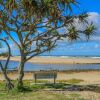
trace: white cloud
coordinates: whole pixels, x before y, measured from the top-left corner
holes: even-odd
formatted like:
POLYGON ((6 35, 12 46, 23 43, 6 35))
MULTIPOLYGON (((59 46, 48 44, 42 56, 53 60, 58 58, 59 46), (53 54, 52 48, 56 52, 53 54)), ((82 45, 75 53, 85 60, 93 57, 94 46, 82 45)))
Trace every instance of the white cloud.
POLYGON ((96 12, 90 12, 88 13, 89 15, 88 19, 91 21, 96 22, 94 23, 98 23, 98 20, 100 20, 100 14, 96 12))
MULTIPOLYGON (((96 28, 95 34, 91 36, 90 40, 95 41, 100 41, 100 14, 96 12, 88 12, 89 17, 88 18, 87 20, 90 24, 92 21, 95 26, 96 28)), ((84 25, 80 23, 79 23, 78 19, 75 19, 75 21, 74 25, 75 25, 77 29, 79 29, 83 30, 85 27, 85 25, 84 25)), ((65 27, 62 28, 58 30, 60 33, 66 33, 67 32, 67 28, 65 27)), ((84 36, 82 36, 82 40, 86 40, 84 36)))
POLYGON ((95 49, 100 49, 100 45, 98 44, 96 44, 95 47, 95 49))
POLYGON ((100 14, 96 12, 90 12, 88 13, 89 15, 88 22, 93 22, 97 29, 96 28, 96 32, 91 38, 91 40, 98 41, 100 41, 100 14))

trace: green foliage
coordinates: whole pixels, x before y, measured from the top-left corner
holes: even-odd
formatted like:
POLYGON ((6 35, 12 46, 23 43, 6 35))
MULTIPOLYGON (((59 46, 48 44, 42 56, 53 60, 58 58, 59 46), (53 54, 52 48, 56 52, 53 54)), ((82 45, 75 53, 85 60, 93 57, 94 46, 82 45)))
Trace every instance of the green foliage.
POLYGON ((69 28, 68 31, 69 31, 68 36, 68 40, 73 41, 73 40, 77 40, 79 37, 78 31, 77 31, 76 27, 72 26, 74 27, 69 28))
MULTIPOLYGON (((47 80, 37 80, 37 83, 49 83, 49 81, 47 80)), ((35 80, 34 79, 34 81, 35 81, 35 80)))
POLYGON ((40 84, 35 84, 30 87, 34 90, 39 90, 47 88, 46 87, 46 86, 42 84, 38 85, 40 84))
POLYGON ((51 88, 58 89, 63 89, 65 85, 66 86, 67 85, 63 83, 59 84, 61 83, 57 83, 55 84, 46 84, 47 88, 51 88))
POLYGON ((7 57, 9 53, 7 52, 3 53, 0 53, 0 56, 7 57))
POLYGON ((5 82, 4 81, 0 81, 0 91, 5 90, 5 82))
POLYGON ((95 33, 96 27, 92 24, 94 23, 91 24, 88 26, 87 27, 85 30, 84 34, 86 35, 86 36, 88 40, 90 36, 95 33))
POLYGON ((33 91, 31 90, 33 89, 28 86, 18 86, 18 85, 14 87, 11 91, 12 93, 15 92, 15 93, 18 92, 28 92, 33 91))
MULTIPOLYGON (((79 91, 80 92, 76 91, 78 92, 73 91, 71 93, 69 90, 69 93, 66 89, 66 91, 62 91, 62 88, 63 90, 65 86, 70 87, 70 85, 66 84, 60 84, 62 83, 58 84, 35 84, 31 86, 29 86, 28 81, 23 81, 28 85, 24 87, 23 90, 21 90, 19 91, 16 86, 13 90, 9 91, 9 92, 4 89, 5 83, 4 85, 4 81, 0 81, 0 100, 15 100, 13 99, 18 100, 41 100, 39 99, 44 100, 54 100, 52 99, 57 100, 75 100, 73 99, 78 100, 96 100, 96 98, 100 96, 97 95, 100 93, 100 87, 98 86, 89 85, 85 86, 84 85, 82 86, 83 85, 78 86, 78 85, 76 86, 83 88, 83 92, 84 90, 83 95, 81 90, 81 92, 79 91), (86 92, 88 93, 86 94, 88 95, 84 95, 84 92, 86 92), (86 91, 94 91, 92 92, 88 92, 86 91), (43 90, 46 89, 46 91, 43 90)), ((14 81, 12 82, 16 84, 16 81, 14 81)))

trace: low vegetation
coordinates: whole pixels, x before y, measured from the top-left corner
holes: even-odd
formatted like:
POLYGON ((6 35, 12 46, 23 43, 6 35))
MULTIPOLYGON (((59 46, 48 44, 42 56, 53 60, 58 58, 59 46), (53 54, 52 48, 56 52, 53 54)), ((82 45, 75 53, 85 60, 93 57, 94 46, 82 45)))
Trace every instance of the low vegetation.
POLYGON ((87 92, 84 94, 81 94, 81 92, 76 92, 62 91, 55 91, 51 90, 53 91, 50 91, 46 90, 48 91, 41 90, 33 91, 21 92, 17 92, 13 90, 9 92, 5 91, 0 92, 0 100, 41 100, 39 99, 44 100, 99 100, 99 98, 100 96, 98 96, 99 94, 98 93, 96 94, 92 92, 87 92), (87 97, 86 93, 88 93, 88 95, 87 97))
MULTIPOLYGON (((49 83, 45 80, 41 80, 41 82, 39 79, 38 83, 35 84, 34 81, 29 81, 25 80, 24 83, 24 87, 19 89, 16 87, 10 91, 6 91, 5 84, 5 82, 4 81, 0 81, 0 100, 24 100, 22 99, 27 100, 41 100, 39 99, 44 100, 98 100, 100 99, 96 99, 100 97, 99 92, 100 94, 100 88, 99 86, 91 85, 77 85, 74 83, 78 83, 84 81, 82 80, 72 79, 70 80, 65 80, 67 81, 60 80, 58 81, 62 83, 60 83, 52 84, 54 83, 49 83), (91 96, 87 96, 86 92, 90 94, 87 94, 91 96), (82 92, 84 93, 86 94, 82 94, 82 92), (45 83, 46 82, 48 83, 45 83)), ((16 85, 16 81, 12 81, 15 86, 17 86, 16 85)))
POLYGON ((2 52, 4 53, 0 53, 0 56, 5 57, 9 56, 8 55, 8 52, 2 52))
POLYGON ((68 83, 73 84, 77 84, 84 81, 85 80, 79 79, 71 79, 67 80, 57 80, 57 82, 62 83, 68 83))
POLYGON ((40 91, 36 91, 36 92, 20 93, 13 94, 12 92, 12 94, 8 94, 3 92, 4 93, 0 93, 0 100, 41 100, 39 99, 44 100, 87 100, 85 99, 79 95, 78 96, 74 96, 77 94, 73 95, 67 95, 60 93, 59 94, 57 93, 45 91, 40 92, 42 91, 38 92, 40 91))

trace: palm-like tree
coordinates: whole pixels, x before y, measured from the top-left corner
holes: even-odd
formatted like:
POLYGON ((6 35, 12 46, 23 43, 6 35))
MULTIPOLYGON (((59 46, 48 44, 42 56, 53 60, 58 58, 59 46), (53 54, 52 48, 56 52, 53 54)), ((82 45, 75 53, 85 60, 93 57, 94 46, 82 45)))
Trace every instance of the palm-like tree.
POLYGON ((88 14, 84 14, 74 15, 73 13, 73 9, 72 5, 78 6, 78 2, 75 0, 0 0, 0 5, 2 6, 0 10, 0 31, 4 31, 10 39, 16 45, 20 52, 21 58, 20 64, 18 72, 19 73, 18 82, 18 86, 23 86, 23 82, 22 80, 24 76, 24 67, 25 63, 33 57, 34 57, 47 51, 49 51, 53 49, 56 45, 56 42, 62 38, 67 38, 72 41, 72 40, 76 40, 81 37, 80 33, 82 33, 86 35, 86 37, 91 35, 92 32, 93 34, 94 29, 93 25, 87 25, 87 27, 83 30, 79 30, 74 26, 75 22, 74 23, 75 19, 78 19, 80 23, 88 24, 85 22, 88 17, 88 14), (66 27, 67 31, 63 34, 59 33, 58 30, 59 29, 63 27, 66 27), (14 37, 14 35, 12 35, 11 31, 15 33, 12 33, 15 34, 17 38, 17 42, 16 39, 14 37), (66 14, 65 15, 62 13, 66 12, 66 14))

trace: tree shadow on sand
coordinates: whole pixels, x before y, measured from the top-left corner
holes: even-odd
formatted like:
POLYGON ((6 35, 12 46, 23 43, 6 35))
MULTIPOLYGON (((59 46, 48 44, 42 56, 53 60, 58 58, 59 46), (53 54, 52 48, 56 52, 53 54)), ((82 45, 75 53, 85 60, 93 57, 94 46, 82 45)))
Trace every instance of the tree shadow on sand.
MULTIPOLYGON (((100 86, 93 84, 95 85, 78 85, 68 84, 59 83, 55 84, 46 84, 44 85, 48 88, 53 88, 54 90, 53 91, 61 91, 59 90, 64 91, 91 91, 95 92, 100 93, 100 86)), ((50 90, 52 91, 52 89, 50 90)))
POLYGON ((66 86, 65 85, 64 90, 71 91, 91 91, 95 92, 100 93, 100 86, 96 85, 68 85, 70 86, 66 86))

